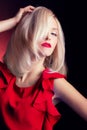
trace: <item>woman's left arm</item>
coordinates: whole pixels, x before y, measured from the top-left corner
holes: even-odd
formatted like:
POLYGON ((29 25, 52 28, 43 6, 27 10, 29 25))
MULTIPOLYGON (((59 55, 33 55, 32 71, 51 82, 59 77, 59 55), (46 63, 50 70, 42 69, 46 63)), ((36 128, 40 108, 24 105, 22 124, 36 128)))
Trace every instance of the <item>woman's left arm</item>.
POLYGON ((62 78, 60 79, 55 79, 54 82, 54 92, 56 97, 60 99, 60 100, 64 102, 69 106, 77 113, 83 118, 87 121, 87 100, 81 93, 76 90, 74 86, 72 86, 69 82, 62 78))

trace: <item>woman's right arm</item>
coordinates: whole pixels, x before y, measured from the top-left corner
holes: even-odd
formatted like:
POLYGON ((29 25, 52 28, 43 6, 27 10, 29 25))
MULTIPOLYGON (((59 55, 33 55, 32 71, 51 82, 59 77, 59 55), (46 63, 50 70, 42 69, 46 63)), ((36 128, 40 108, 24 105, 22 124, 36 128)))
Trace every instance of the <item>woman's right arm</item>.
POLYGON ((22 17, 24 13, 28 12, 32 12, 33 11, 35 7, 34 7, 30 5, 23 8, 20 8, 17 14, 15 14, 17 15, 12 18, 8 18, 10 19, 0 21, 0 32, 2 32, 12 29, 14 27, 15 27, 22 17))

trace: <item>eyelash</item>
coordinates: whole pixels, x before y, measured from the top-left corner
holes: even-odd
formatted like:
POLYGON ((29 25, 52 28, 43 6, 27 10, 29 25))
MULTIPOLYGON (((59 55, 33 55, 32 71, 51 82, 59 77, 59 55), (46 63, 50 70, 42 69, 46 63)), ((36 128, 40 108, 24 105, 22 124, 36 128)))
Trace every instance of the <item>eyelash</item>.
POLYGON ((57 34, 55 33, 51 33, 51 35, 57 36, 57 34))

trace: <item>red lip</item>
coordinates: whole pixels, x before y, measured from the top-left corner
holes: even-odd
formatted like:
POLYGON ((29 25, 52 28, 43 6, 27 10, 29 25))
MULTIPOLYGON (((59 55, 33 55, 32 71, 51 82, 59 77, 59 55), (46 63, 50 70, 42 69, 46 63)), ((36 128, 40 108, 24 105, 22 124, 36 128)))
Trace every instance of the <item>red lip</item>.
POLYGON ((51 48, 51 44, 46 42, 41 44, 43 47, 51 48))

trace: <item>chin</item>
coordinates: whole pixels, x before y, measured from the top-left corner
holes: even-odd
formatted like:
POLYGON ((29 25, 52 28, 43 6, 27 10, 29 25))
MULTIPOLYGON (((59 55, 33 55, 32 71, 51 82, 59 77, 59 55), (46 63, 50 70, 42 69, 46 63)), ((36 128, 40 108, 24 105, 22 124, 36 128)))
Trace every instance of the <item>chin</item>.
POLYGON ((51 56, 53 54, 50 52, 46 53, 45 52, 45 56, 51 56))
POLYGON ((53 51, 51 50, 41 49, 43 50, 40 50, 41 55, 44 57, 48 57, 52 55, 53 51))

